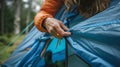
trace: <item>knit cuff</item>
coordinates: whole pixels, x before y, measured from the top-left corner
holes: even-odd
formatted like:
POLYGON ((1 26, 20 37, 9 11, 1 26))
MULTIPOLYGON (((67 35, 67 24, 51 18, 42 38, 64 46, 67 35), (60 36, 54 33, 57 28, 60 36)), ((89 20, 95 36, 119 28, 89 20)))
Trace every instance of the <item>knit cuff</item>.
POLYGON ((34 22, 35 20, 35 24, 39 31, 40 30, 42 32, 47 32, 47 30, 42 26, 44 25, 42 25, 44 20, 48 17, 54 17, 48 14, 44 14, 44 15, 37 17, 37 21, 35 18, 34 22))

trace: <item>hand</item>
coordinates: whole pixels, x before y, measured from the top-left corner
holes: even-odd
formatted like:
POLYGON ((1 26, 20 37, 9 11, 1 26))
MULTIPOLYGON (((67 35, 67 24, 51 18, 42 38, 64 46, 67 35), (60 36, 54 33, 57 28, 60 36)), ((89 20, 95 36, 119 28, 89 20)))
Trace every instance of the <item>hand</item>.
POLYGON ((44 22, 44 25, 49 33, 58 38, 61 39, 62 37, 72 35, 70 34, 72 33, 68 32, 65 31, 69 29, 60 21, 54 18, 46 18, 44 22))

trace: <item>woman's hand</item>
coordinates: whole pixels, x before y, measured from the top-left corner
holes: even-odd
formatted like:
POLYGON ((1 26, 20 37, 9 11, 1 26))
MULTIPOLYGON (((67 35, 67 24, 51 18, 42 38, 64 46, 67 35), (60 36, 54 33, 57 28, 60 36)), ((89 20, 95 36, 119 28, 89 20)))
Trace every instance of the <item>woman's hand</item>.
POLYGON ((44 25, 48 32, 54 36, 61 39, 62 37, 72 35, 70 34, 72 33, 68 32, 65 31, 69 29, 60 21, 54 18, 46 18, 44 22, 44 25))

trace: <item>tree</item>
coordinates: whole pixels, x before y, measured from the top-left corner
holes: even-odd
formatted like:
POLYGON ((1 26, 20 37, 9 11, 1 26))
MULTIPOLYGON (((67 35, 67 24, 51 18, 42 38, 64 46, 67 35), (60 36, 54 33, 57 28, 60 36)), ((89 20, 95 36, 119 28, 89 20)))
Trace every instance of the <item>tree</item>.
MULTIPOLYGON (((30 15, 31 17, 30 13, 31 15, 31 10, 32 0, 29 0, 28 4, 29 6, 27 12, 26 23, 26 27, 27 25, 30 21, 30 15)), ((29 27, 26 31, 26 35, 28 33, 29 29, 29 27)))
POLYGON ((13 15, 13 11, 11 7, 12 6, 7 6, 6 2, 8 1, 2 0, 1 0, 0 4, 1 2, 0 7, 0 15, 1 13, 0 18, 0 34, 4 34, 8 33, 13 32, 13 18, 14 20, 13 15))
POLYGON ((1 18, 0 16, 1 20, 1 24, 0 22, 1 26, 1 32, 0 30, 1 34, 4 34, 4 12, 5 6, 5 2, 6 1, 2 0, 0 5, 1 5, 0 11, 1 13, 1 18))
POLYGON ((21 0, 14 0, 15 10, 14 8, 15 12, 14 19, 15 17, 14 22, 14 33, 17 34, 20 32, 20 12, 21 4, 21 0))

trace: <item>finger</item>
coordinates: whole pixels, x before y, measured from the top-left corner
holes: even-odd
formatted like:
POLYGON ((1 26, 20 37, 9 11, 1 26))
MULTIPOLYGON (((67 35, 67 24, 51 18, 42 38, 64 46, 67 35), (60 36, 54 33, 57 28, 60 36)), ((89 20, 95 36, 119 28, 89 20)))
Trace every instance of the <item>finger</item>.
POLYGON ((49 33, 54 36, 58 38, 62 38, 61 34, 60 36, 59 34, 55 29, 56 27, 53 29, 51 26, 48 30, 49 33))
POLYGON ((54 30, 50 32, 52 33, 51 34, 56 37, 60 39, 63 37, 59 34, 59 33, 54 30))
POLYGON ((62 22, 59 22, 61 27, 66 31, 69 30, 62 22))
POLYGON ((59 35, 60 34, 63 38, 63 36, 68 36, 72 34, 70 32, 66 32, 59 26, 56 28, 55 29, 59 35))

